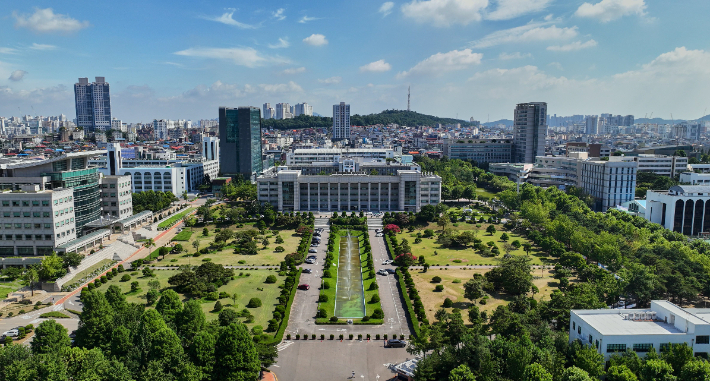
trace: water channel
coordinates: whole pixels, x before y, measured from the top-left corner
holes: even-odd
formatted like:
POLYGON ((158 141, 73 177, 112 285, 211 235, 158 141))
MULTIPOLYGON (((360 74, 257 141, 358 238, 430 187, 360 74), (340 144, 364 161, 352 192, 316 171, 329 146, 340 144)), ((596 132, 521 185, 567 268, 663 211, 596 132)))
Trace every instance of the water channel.
POLYGON ((341 236, 340 241, 337 277, 336 289, 335 316, 342 318, 361 318, 366 315, 364 295, 363 281, 360 256, 359 239, 355 236, 351 236, 349 230, 347 236, 341 236))

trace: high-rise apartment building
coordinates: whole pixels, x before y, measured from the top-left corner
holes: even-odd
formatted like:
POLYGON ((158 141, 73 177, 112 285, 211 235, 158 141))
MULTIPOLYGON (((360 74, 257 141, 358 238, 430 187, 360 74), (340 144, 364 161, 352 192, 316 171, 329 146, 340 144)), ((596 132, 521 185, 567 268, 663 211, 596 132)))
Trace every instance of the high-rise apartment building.
POLYGON ((340 101, 340 105, 333 105, 333 139, 335 140, 350 139, 350 105, 340 101))
POLYGON ((535 156, 544 156, 545 152, 545 140, 547 132, 547 106, 546 102, 532 102, 528 103, 522 103, 517 105, 514 113, 514 161, 517 163, 535 163, 535 156))
POLYGON ((168 131, 168 121, 163 119, 159 120, 158 120, 157 119, 153 121, 153 130, 154 136, 156 140, 165 140, 169 138, 168 131))
POLYGON ((294 117, 299 117, 297 116, 304 115, 311 116, 313 115, 313 111, 312 106, 304 102, 305 103, 300 103, 295 105, 294 110, 294 117))
POLYGON ((95 82, 89 83, 87 78, 79 78, 79 82, 75 84, 75 102, 77 126, 84 128, 87 132, 92 132, 95 130, 105 131, 111 128, 111 109, 110 100, 109 83, 105 82, 105 77, 95 77, 95 82))
POLYGON ((590 115, 585 118, 585 122, 586 126, 585 130, 586 134, 591 135, 596 135, 600 133, 599 129, 599 125, 598 123, 599 121, 598 116, 594 115, 590 115))
POLYGON ((289 119, 293 117, 293 115, 291 111, 291 106, 287 103, 279 103, 277 104, 276 105, 275 113, 275 118, 278 119, 289 119))
POLYGON ((259 107, 240 107, 236 108, 220 107, 219 112, 220 160, 220 167, 223 174, 228 175, 240 174, 247 179, 255 179, 255 176, 262 172, 261 119, 259 107))
POLYGON ((263 106, 263 118, 266 119, 271 119, 275 117, 275 109, 271 107, 270 103, 264 103, 263 106))

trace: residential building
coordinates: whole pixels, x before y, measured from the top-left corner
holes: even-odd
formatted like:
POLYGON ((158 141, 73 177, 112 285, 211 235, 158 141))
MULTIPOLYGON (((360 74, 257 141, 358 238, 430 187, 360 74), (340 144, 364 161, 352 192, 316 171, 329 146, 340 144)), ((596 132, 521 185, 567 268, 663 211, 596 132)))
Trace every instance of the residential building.
POLYGON ((270 168, 257 178, 258 200, 263 203, 269 202, 277 211, 407 211, 418 212, 423 205, 439 204, 441 195, 441 178, 435 174, 422 173, 418 170, 406 169, 397 170, 395 175, 373 175, 364 171, 356 171, 357 165, 346 160, 338 167, 344 170, 328 175, 305 175, 301 169, 292 169, 288 167, 270 168))
POLYGON ((270 106, 270 103, 264 103, 263 106, 263 118, 266 119, 271 119, 275 117, 275 109, 270 106))
POLYGON ((547 133, 547 104, 544 102, 518 103, 514 112, 514 156, 512 161, 519 163, 534 163, 536 156, 545 156, 545 141, 547 133))
POLYGON ((169 140, 168 129, 168 121, 163 119, 157 120, 156 118, 153 122, 153 129, 155 140, 169 140))
POLYGON ((599 128, 599 121, 598 116, 594 115, 590 115, 592 116, 587 116, 585 119, 585 123, 586 127, 585 131, 587 135, 597 135, 600 133, 599 128))
POLYGON ((287 103, 278 103, 277 105, 276 103, 275 118, 278 119, 289 119, 293 117, 291 110, 291 106, 287 103))
POLYGON ((333 140, 350 139, 350 105, 340 101, 340 105, 333 105, 333 136, 333 140))
POLYGON ((570 310, 569 342, 577 340, 593 348, 607 360, 614 354, 622 355, 628 350, 632 350, 642 357, 653 349, 657 352, 661 352, 672 344, 687 344, 692 350, 695 356, 707 357, 710 350, 710 308, 682 308, 668 301, 662 300, 653 300, 649 308, 641 309, 609 309, 587 310, 570 310))
POLYGON ((123 219, 133 215, 132 202, 132 193, 131 176, 124 175, 122 176, 105 176, 101 178, 101 201, 102 213, 113 218, 123 219))
POLYGON ((77 126, 83 128, 88 132, 92 132, 96 130, 103 131, 110 129, 112 120, 111 115, 110 93, 109 84, 105 81, 105 77, 95 77, 95 82, 89 83, 87 78, 79 78, 78 83, 74 84, 75 96, 75 105, 77 126))
POLYGON ((302 115, 312 116, 313 115, 313 111, 312 106, 304 102, 305 103, 300 103, 295 105, 294 110, 294 117, 296 117, 302 115))
POLYGON ((500 139, 445 139, 443 146, 443 154, 452 159, 474 160, 478 163, 508 163, 512 161, 513 145, 512 140, 500 139))
POLYGON ((647 190, 646 199, 646 212, 645 217, 648 221, 660 224, 667 229, 690 236, 706 235, 710 230, 710 186, 704 185, 678 185, 671 187, 668 191, 654 190, 647 190))
POLYGON ((77 238, 76 218, 74 207, 74 190, 68 188, 42 189, 38 184, 22 184, 17 191, 3 190, 0 194, 0 208, 3 216, 2 231, 0 235, 0 256, 19 256, 50 255, 55 247, 71 241, 77 238))
POLYGON ((241 107, 237 108, 219 107, 220 160, 221 171, 226 175, 233 175, 240 174, 247 179, 255 179, 256 175, 262 172, 263 168, 262 156, 260 108, 254 107, 241 107))

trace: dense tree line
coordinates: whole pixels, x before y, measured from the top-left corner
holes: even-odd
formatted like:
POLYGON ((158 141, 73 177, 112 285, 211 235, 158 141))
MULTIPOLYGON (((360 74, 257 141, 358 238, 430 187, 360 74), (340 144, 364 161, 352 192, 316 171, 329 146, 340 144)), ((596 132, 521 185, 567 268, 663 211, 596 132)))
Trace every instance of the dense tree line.
POLYGON ((146 210, 149 210, 153 212, 157 212, 170 206, 173 201, 178 201, 177 197, 170 191, 156 191, 150 190, 148 191, 132 193, 132 205, 134 214, 136 214, 146 210))
POLYGON ((478 187, 494 193, 503 191, 516 189, 516 184, 508 179, 507 177, 495 175, 475 166, 475 163, 458 159, 451 160, 445 157, 440 160, 436 160, 423 156, 417 156, 416 161, 421 167, 422 171, 435 173, 442 177, 442 200, 458 199, 461 198, 473 199, 477 198, 476 189, 478 187))
POLYGON ((679 183, 677 179, 668 176, 656 174, 651 172, 638 172, 636 182, 635 197, 640 198, 646 198, 646 190, 667 190, 671 187, 679 183))
POLYGON ((263 334, 250 334, 230 308, 221 312, 218 320, 208 323, 198 300, 181 301, 179 295, 170 289, 163 292, 154 309, 145 309, 144 305, 126 302, 125 297, 117 286, 110 286, 105 294, 98 291, 83 291, 81 297, 84 306, 74 344, 69 340, 66 329, 52 320, 43 321, 37 328, 30 349, 23 345, 7 345, 0 350, 0 380, 101 380, 118 381, 141 380, 257 380, 261 365, 271 365, 276 355, 275 349, 263 334))
MULTIPOLYGON (((419 126, 434 126, 439 123, 442 124, 455 124, 459 123, 463 126, 471 126, 470 122, 451 118, 442 118, 434 116, 422 114, 413 111, 399 110, 385 110, 377 114, 361 115, 355 114, 350 117, 351 125, 362 126, 395 124, 414 127, 419 126)), ((312 128, 328 128, 332 127, 332 117, 322 117, 301 115, 291 119, 262 119, 262 126, 266 128, 273 128, 278 130, 312 128)))

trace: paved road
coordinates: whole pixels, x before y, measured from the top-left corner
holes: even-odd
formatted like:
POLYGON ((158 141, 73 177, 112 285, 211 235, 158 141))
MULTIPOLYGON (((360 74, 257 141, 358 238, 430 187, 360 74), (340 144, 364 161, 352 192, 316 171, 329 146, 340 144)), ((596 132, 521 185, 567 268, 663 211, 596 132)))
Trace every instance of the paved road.
MULTIPOLYGON (((36 327, 43 321, 48 320, 39 318, 42 313, 53 311, 60 311, 63 309, 61 305, 58 306, 55 305, 47 307, 38 310, 29 312, 25 314, 16 316, 9 318, 0 319, 0 333, 4 332, 11 329, 32 324, 36 327)), ((54 319, 59 323, 65 327, 68 331, 70 333, 74 331, 78 328, 79 320, 74 314, 67 312, 63 312, 71 318, 66 319, 54 319)), ((31 339, 24 343, 28 345, 31 339)), ((68 305, 67 308, 74 309, 68 305)))
MULTIPOLYGON (((385 326, 391 335, 395 329, 400 335, 410 336, 411 328, 408 322, 405 310, 403 307, 404 303, 399 290, 398 281, 395 275, 382 275, 376 274, 380 295, 382 308, 385 315, 385 326)), ((383 237, 376 237, 375 230, 369 230, 368 232, 374 259, 376 272, 382 269, 395 269, 395 266, 389 265, 383 265, 383 262, 390 259, 388 255, 383 237)))
POLYGON ((339 380, 364 381, 381 381, 393 379, 395 375, 387 366, 402 362, 412 357, 404 348, 384 348, 384 341, 360 341, 356 340, 340 340, 291 341, 284 342, 278 346, 279 353, 278 363, 270 369, 277 375, 279 381, 326 381, 339 380), (350 379, 353 370, 356 374, 354 379, 350 379))

